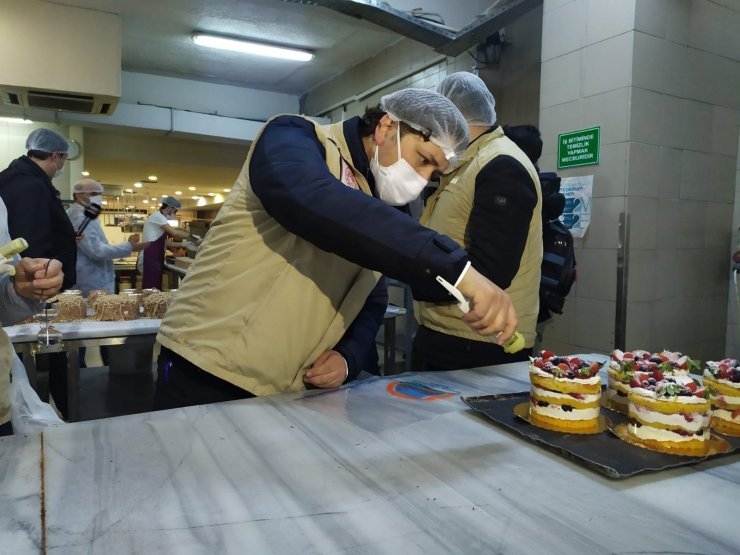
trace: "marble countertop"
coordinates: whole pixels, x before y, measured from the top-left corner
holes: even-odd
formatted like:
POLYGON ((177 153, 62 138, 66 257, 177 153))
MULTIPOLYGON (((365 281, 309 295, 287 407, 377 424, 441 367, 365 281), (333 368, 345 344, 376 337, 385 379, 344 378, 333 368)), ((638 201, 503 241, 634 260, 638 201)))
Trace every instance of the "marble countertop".
MULTIPOLYGON (((142 319, 135 320, 103 322, 105 321, 88 320, 64 323, 51 323, 55 328, 62 333, 65 340, 86 339, 109 337, 118 337, 136 335, 157 334, 161 323, 160 319, 142 319)), ((38 323, 29 323, 4 327, 5 331, 13 343, 35 342, 38 334, 44 324, 38 323)))
POLYGON ((439 373, 416 373, 365 380, 337 390, 292 394, 70 424, 35 435, 0 439, 0 551, 16 554, 45 552, 60 554, 94 553, 263 554, 359 553, 363 554, 588 553, 737 553, 737 504, 740 497, 740 458, 735 454, 685 467, 613 481, 509 434, 465 406, 459 397, 529 390, 525 363, 481 369, 439 373))

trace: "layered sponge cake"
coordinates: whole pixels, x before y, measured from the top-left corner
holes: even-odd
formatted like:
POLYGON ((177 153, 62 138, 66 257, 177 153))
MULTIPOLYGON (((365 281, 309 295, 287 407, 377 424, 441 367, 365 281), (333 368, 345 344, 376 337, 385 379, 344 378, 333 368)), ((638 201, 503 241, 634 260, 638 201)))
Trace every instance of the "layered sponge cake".
POLYGON ((552 430, 575 433, 591 433, 599 431, 599 424, 601 393, 601 381, 598 375, 600 363, 583 361, 577 357, 557 356, 548 351, 542 351, 541 356, 531 360, 529 367, 531 386, 529 420, 532 424, 552 430))
POLYGON ((702 378, 703 384, 707 389, 712 408, 711 427, 718 432, 735 436, 740 436, 740 368, 737 360, 728 358, 717 362, 707 361, 702 378))
POLYGON ((637 372, 649 372, 656 381, 662 380, 664 376, 688 375, 692 367, 698 367, 697 362, 678 352, 664 351, 657 353, 641 350, 626 352, 619 350, 613 350, 607 368, 607 389, 605 393, 605 398, 609 403, 609 407, 627 415, 628 399, 628 393, 631 387, 630 383, 637 372))
POLYGON ((628 432, 646 447, 654 450, 673 454, 699 456, 706 454, 710 438, 710 421, 711 409, 709 399, 705 398, 706 390, 687 376, 666 377, 654 383, 650 382, 650 373, 638 373, 633 379, 632 386, 628 394, 628 432))

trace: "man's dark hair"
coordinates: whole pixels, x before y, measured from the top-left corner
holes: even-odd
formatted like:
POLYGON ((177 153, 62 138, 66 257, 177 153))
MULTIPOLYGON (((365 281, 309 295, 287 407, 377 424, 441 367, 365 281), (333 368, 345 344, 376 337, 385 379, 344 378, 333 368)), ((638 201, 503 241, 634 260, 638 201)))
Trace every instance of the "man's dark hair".
MULTIPOLYGON (((359 127, 360 133, 362 137, 370 136, 374 133, 377 126, 382 118, 387 113, 378 106, 366 107, 364 115, 361 117, 359 127)), ((411 127, 401 120, 400 131, 401 136, 411 133, 421 136, 428 142, 430 136, 411 127)))
POLYGON ((27 156, 30 157, 42 160, 45 160, 49 158, 53 155, 53 153, 45 152, 37 150, 30 150, 27 152, 27 156))
POLYGON ((535 166, 541 156, 543 145, 539 129, 533 125, 526 125, 508 126, 503 126, 504 134, 517 145, 528 157, 535 166))

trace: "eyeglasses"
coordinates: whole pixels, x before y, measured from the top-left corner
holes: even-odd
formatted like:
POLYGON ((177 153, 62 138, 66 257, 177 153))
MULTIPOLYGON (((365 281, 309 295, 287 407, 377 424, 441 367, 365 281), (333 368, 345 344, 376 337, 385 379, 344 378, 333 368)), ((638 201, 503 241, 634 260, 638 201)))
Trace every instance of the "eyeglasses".
POLYGON ((68 157, 68 153, 57 152, 57 155, 63 159, 66 160, 68 157))

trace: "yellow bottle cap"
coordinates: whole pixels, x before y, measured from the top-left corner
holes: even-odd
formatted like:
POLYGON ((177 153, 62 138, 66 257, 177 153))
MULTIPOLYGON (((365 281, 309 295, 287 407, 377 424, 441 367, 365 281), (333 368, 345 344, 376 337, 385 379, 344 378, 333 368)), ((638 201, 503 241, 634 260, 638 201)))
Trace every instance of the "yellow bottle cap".
POLYGON ((525 347, 525 340, 523 336, 520 332, 516 331, 513 336, 503 345, 504 352, 511 354, 515 353, 521 350, 525 347))
POLYGON ((0 247, 0 255, 6 258, 10 258, 10 257, 23 251, 28 248, 28 244, 26 240, 22 238, 17 238, 1 246, 0 247))

